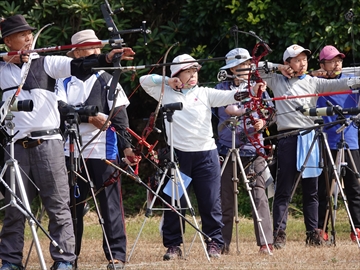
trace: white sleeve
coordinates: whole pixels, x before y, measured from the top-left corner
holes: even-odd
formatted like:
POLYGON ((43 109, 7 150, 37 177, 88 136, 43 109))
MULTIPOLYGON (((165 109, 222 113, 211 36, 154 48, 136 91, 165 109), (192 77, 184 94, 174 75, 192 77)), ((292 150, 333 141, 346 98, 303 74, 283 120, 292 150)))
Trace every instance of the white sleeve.
MULTIPOLYGON (((150 74, 152 75, 147 75, 141 76, 139 81, 142 87, 145 91, 148 94, 155 99, 158 100, 160 99, 161 91, 161 84, 157 84, 156 82, 159 81, 159 77, 163 77, 162 76, 155 74, 150 74)), ((165 86, 168 87, 170 86, 165 86)))
POLYGON ((46 56, 44 62, 44 68, 47 74, 51 77, 55 79, 65 78, 71 76, 71 62, 73 59, 69 57, 63 56, 46 56))

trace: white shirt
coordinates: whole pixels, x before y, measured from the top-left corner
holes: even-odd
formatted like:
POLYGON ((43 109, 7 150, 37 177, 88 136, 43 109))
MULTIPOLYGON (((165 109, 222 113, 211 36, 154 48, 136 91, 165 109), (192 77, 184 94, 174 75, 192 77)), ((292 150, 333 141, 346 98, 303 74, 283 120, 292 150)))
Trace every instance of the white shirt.
MULTIPOLYGON (((59 99, 71 105, 76 105, 83 104, 88 98, 93 88, 94 83, 98 80, 95 74, 88 78, 85 82, 76 78, 77 77, 72 76, 70 81, 67 84, 66 90, 64 84, 64 79, 58 80, 56 86, 56 93, 59 99)), ((88 146, 84 150, 82 154, 84 158, 88 158, 101 159, 101 158, 114 159, 114 151, 117 150, 117 145, 116 134, 114 130, 110 129, 106 131, 102 131, 98 137, 88 146)), ((83 146, 85 146, 99 131, 99 129, 90 123, 81 123, 79 126, 80 133, 82 138, 83 146)), ((119 83, 118 86, 119 90, 115 107, 124 106, 122 105, 128 106, 130 103, 125 93, 119 83)), ((65 155, 69 156, 69 141, 68 138, 65 144, 65 155)), ((107 102, 110 109, 111 109, 114 101, 108 99, 107 102)), ((75 149, 75 155, 77 158, 79 149, 75 149)), ((106 117, 109 115, 98 112, 106 117)), ((101 74, 105 71, 99 71, 98 74, 101 74)), ((111 79, 107 84, 109 86, 111 83, 111 79)), ((95 89, 100 91, 102 89, 95 89)))
MULTIPOLYGON (((19 133, 15 135, 14 140, 20 139, 26 137, 31 137, 29 133, 33 131, 48 130, 58 128, 60 123, 60 117, 57 102, 57 98, 53 89, 48 89, 34 88, 29 91, 22 90, 17 98, 18 101, 25 100, 32 100, 34 105, 33 110, 30 112, 19 111, 21 112, 12 112, 14 116, 13 121, 15 125, 14 131, 19 133)), ((3 89, 19 86, 28 63, 24 63, 21 68, 14 64, 6 62, 0 62, 0 88, 3 89)), ((61 56, 46 56, 44 62, 44 69, 46 74, 52 78, 56 79, 71 76, 70 64, 72 58, 61 56)), ((2 99, 4 101, 13 96, 16 91, 16 89, 3 92, 2 99)), ((34 137, 37 139, 41 138, 46 139, 62 139, 61 134, 55 135, 46 135, 39 137, 34 137)), ((33 53, 30 55, 34 59, 39 58, 39 54, 33 53)), ((30 67, 30 70, 28 76, 31 76, 31 73, 36 71, 30 67)))

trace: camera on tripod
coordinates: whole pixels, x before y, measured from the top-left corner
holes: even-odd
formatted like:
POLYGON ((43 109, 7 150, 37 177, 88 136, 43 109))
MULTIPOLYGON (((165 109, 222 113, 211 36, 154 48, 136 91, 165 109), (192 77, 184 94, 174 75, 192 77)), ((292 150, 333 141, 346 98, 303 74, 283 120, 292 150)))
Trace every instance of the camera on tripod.
MULTIPOLYGON (((9 108, 10 111, 32 111, 33 109, 33 101, 31 100, 15 100, 15 101, 9 108)), ((2 107, 5 102, 6 101, 1 101, 0 104, 0 108, 2 107)))
POLYGON ((67 120, 72 120, 78 123, 81 122, 82 117, 95 116, 98 114, 98 107, 94 105, 81 105, 73 106, 66 103, 62 101, 58 101, 58 109, 61 115, 66 117, 67 120))

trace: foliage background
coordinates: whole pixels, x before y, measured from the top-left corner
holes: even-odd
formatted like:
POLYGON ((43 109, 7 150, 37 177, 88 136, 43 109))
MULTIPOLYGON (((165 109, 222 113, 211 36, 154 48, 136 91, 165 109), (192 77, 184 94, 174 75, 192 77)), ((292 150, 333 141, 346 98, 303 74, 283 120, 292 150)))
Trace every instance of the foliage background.
MULTIPOLYGON (((176 42, 180 42, 179 46, 174 47, 170 53, 168 61, 172 60, 178 54, 189 53, 197 59, 201 59, 225 56, 228 51, 236 46, 243 47, 251 51, 256 42, 256 38, 243 34, 233 34, 228 30, 235 25, 242 31, 253 31, 269 44, 273 51, 265 58, 272 62, 281 63, 283 52, 287 46, 296 43, 310 49, 312 53, 309 63, 309 68, 316 68, 319 53, 322 47, 328 44, 335 45, 338 49, 346 54, 345 67, 358 62, 360 56, 359 47, 360 5, 355 5, 356 1, 344 0, 301 0, 296 2, 285 0, 272 1, 268 0, 236 1, 232 0, 125 0, 121 1, 108 1, 113 11, 123 7, 125 11, 112 16, 119 30, 139 28, 142 21, 147 21, 147 28, 153 32, 147 36, 148 46, 144 45, 143 35, 138 33, 122 35, 125 43, 136 51, 135 61, 122 65, 137 65, 159 63, 167 49, 176 42), (355 16, 348 20, 344 17, 351 8, 355 16)), ((36 48, 69 44, 72 34, 77 31, 90 28, 94 29, 100 39, 108 39, 109 35, 100 8, 104 1, 96 0, 46 0, 40 1, 16 0, 14 1, 0 1, 0 16, 5 18, 12 15, 23 14, 29 23, 39 29, 47 23, 54 22, 53 26, 45 30, 40 36, 36 48)), ((148 116, 154 109, 156 105, 138 86, 138 80, 141 75, 149 72, 161 73, 161 69, 143 69, 134 74, 124 73, 120 81, 129 97, 131 104, 128 108, 131 128, 140 134, 143 129, 148 116)), ((145 200, 146 195, 143 187, 138 186, 130 180, 123 179, 124 201, 127 214, 137 213, 145 200)), ((206 61, 200 73, 200 82, 212 86, 217 83, 216 78, 218 70, 224 63, 215 61, 206 61)), ((153 170, 152 166, 143 160, 140 170, 140 177, 145 181, 153 170)), ((239 208, 242 214, 249 214, 248 200, 245 195, 240 197, 239 208)), ((165 144, 162 135, 151 135, 148 142, 160 141, 159 146, 165 144)), ((298 196, 294 201, 301 205, 298 196)))

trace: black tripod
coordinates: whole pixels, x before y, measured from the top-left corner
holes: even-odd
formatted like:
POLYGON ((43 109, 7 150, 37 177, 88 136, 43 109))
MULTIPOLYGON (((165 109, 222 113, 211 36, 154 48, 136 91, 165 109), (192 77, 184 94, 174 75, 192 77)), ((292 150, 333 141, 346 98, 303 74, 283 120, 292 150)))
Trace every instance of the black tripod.
MULTIPOLYGON (((327 181, 326 186, 327 204, 325 217, 324 222, 323 231, 325 231, 330 217, 331 218, 332 224, 331 238, 331 242, 336 246, 335 237, 335 230, 334 230, 336 219, 336 212, 338 208, 338 196, 339 190, 343 188, 342 178, 346 175, 346 167, 349 171, 349 173, 353 173, 356 178, 360 181, 360 175, 358 171, 351 152, 347 143, 345 140, 345 128, 351 124, 346 121, 341 127, 336 130, 337 133, 341 133, 341 137, 339 142, 337 144, 337 149, 335 161, 335 165, 337 169, 336 172, 330 172, 330 175, 337 172, 339 178, 342 185, 340 187, 334 178, 332 178, 331 185, 327 181), (345 156, 346 152, 350 165, 346 160, 345 156), (333 196, 333 201, 331 200, 331 196, 333 196)), ((340 115, 345 120, 346 118, 342 115, 340 115)), ((354 231, 354 232, 356 236, 356 232, 354 231)), ((343 199, 346 200, 346 198, 343 199)))
MULTIPOLYGON (((312 152, 317 142, 318 142, 320 155, 320 164, 316 165, 315 167, 323 168, 324 172, 325 180, 327 185, 327 191, 330 192, 329 181, 329 174, 325 172, 329 172, 328 164, 330 164, 333 171, 334 171, 335 183, 340 187, 341 185, 339 176, 340 174, 334 162, 330 148, 327 139, 326 134, 323 130, 323 124, 318 126, 314 126, 309 129, 305 129, 305 131, 315 130, 315 134, 305 159, 298 176, 296 180, 289 199, 287 207, 288 207, 293 197, 296 190, 298 184, 305 170, 309 160, 312 152)), ((342 189, 338 189, 343 198, 347 214, 353 231, 355 232, 355 228, 349 209, 346 197, 342 189)), ((331 211, 329 212, 332 225, 333 237, 335 244, 335 239, 334 218, 331 211)), ((285 211, 279 224, 281 224, 284 218, 287 211, 285 211)), ((299 129, 295 134, 304 135, 304 134, 308 132, 301 133, 299 129)), ((290 134, 294 134, 294 132, 287 133, 282 134, 282 136, 286 136, 290 134)), ((356 240, 359 247, 360 245, 359 240, 356 234, 356 240)), ((344 119, 336 122, 344 122, 344 119)))
MULTIPOLYGON (((184 230, 182 224, 182 219, 191 225, 198 233, 208 261, 210 260, 203 237, 203 236, 209 241, 212 239, 200 230, 196 219, 195 212, 193 208, 186 190, 183 179, 177 165, 174 160, 173 133, 173 128, 172 124, 173 120, 173 115, 175 110, 182 110, 182 103, 171 103, 163 106, 162 111, 164 115, 169 123, 169 133, 170 155, 170 160, 167 164, 162 177, 155 192, 150 188, 146 185, 147 189, 155 196, 151 202, 147 207, 144 221, 131 251, 129 255, 128 260, 129 262, 147 219, 151 215, 156 198, 160 198, 165 204, 168 208, 158 209, 159 210, 171 210, 175 212, 179 217, 180 226, 182 234, 184 237, 184 230), (169 180, 171 184, 171 203, 167 202, 158 195, 166 177, 167 177, 169 169, 170 171, 170 178, 169 180), (193 218, 194 225, 183 216, 180 211, 185 208, 181 208, 180 199, 180 192, 182 192, 185 197, 187 205, 187 209, 189 209, 190 213, 193 218)), ((185 243, 183 236, 183 244, 185 243)), ((186 251, 185 254, 186 257, 186 251)))
MULTIPOLYGON (((31 211, 31 209, 21 175, 20 168, 16 159, 14 159, 14 141, 12 140, 14 136, 14 129, 15 125, 12 121, 14 116, 9 112, 4 120, 7 120, 6 126, 9 130, 9 134, 6 134, 7 142, 10 141, 10 146, 9 144, 10 151, 9 158, 6 162, 0 174, 0 181, 11 195, 10 203, 4 206, 0 210, 2 210, 8 207, 16 207, 28 220, 36 250, 39 258, 40 266, 42 270, 46 270, 47 269, 37 234, 37 227, 41 229, 44 234, 50 239, 51 243, 57 249, 59 253, 63 253, 63 250, 59 247, 57 243, 49 234, 43 227, 39 221, 35 218, 31 211), (5 182, 3 178, 5 174, 8 169, 10 174, 10 186, 5 182), (16 193, 20 194, 21 199, 18 197, 16 193), (18 189, 18 192, 15 190, 18 189)), ((3 133, 7 133, 3 129, 2 130, 3 133)))
MULTIPOLYGON (((68 135, 69 139, 69 180, 71 199, 72 210, 71 211, 73 219, 73 223, 75 238, 77 241, 77 218, 76 207, 77 203, 76 200, 80 193, 77 183, 77 177, 89 184, 90 188, 91 195, 93 199, 96 211, 100 225, 102 229, 104 239, 106 243, 113 266, 113 269, 116 269, 110 246, 107 238, 104 226, 104 221, 101 215, 99 207, 96 199, 95 192, 95 187, 89 175, 85 160, 80 151, 78 151, 79 155, 76 159, 75 154, 75 143, 76 145, 76 149, 80 150, 82 144, 81 140, 81 136, 79 133, 79 114, 76 112, 71 112, 66 114, 66 123, 65 140, 68 135), (87 179, 85 179, 82 175, 77 173, 81 171, 81 165, 82 165, 86 175, 87 179)), ((75 249, 78 256, 80 252, 79 244, 76 240, 76 244, 75 249)), ((77 258, 75 264, 75 269, 77 269, 77 258)))

